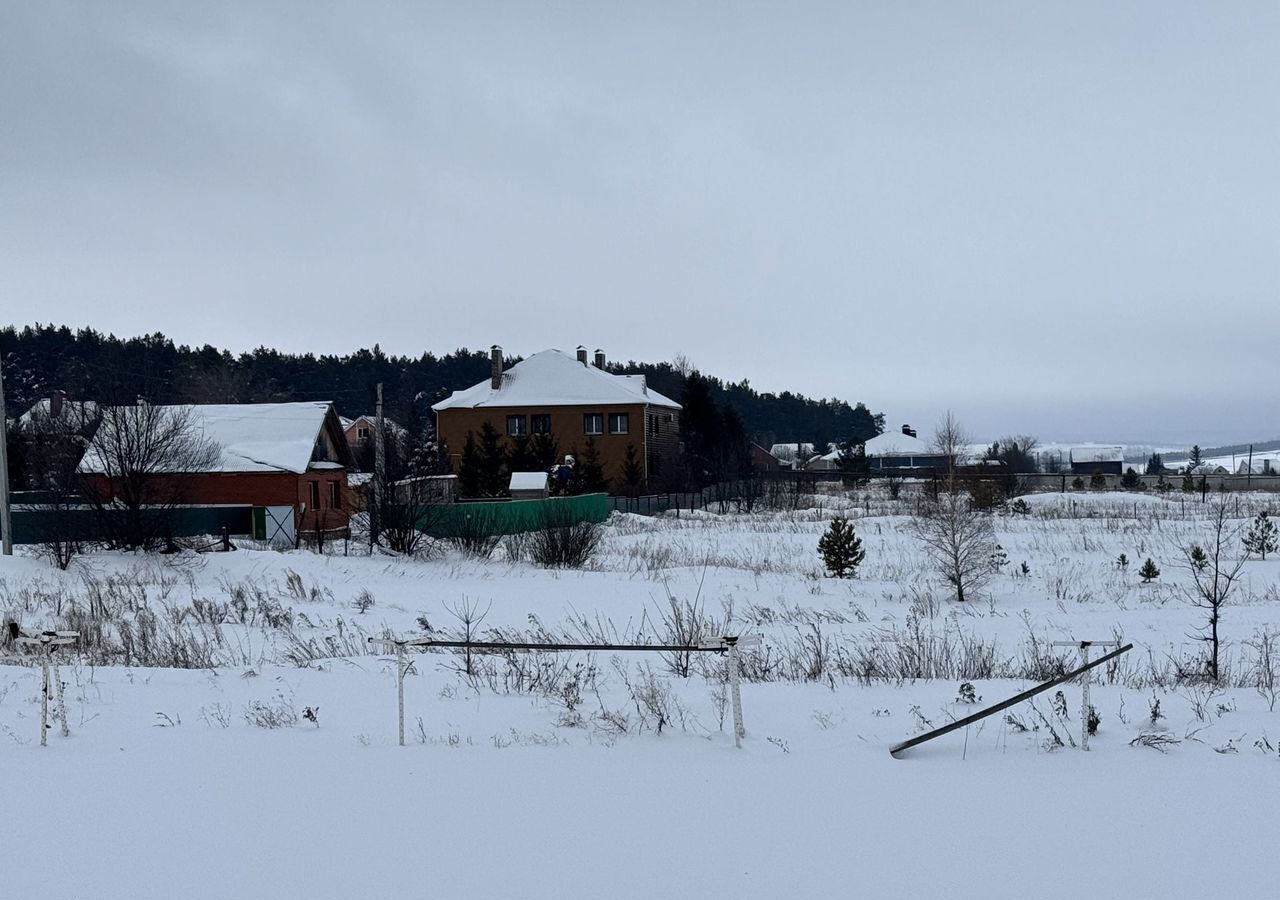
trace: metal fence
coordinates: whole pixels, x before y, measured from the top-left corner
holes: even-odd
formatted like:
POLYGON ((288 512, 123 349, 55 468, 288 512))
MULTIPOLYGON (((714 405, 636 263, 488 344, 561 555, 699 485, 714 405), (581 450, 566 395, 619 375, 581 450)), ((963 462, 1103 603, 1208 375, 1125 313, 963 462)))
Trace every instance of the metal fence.
MULTIPOLYGON (((56 535, 59 539, 86 542, 102 540, 112 531, 111 523, 103 520, 126 515, 126 511, 117 509, 97 510, 90 507, 54 508, 43 507, 33 498, 17 493, 12 511, 14 544, 39 544, 48 542, 56 535)), ((163 510, 143 510, 144 517, 149 516, 158 524, 149 529, 173 538, 180 538, 209 535, 249 536, 253 534, 253 508, 249 506, 184 506, 163 510), (157 522, 163 516, 163 525, 157 522)))
POLYGON ((602 493, 534 500, 461 502, 430 507, 419 521, 419 529, 432 537, 445 538, 468 532, 481 532, 493 535, 506 535, 539 530, 548 524, 563 525, 605 521, 610 513, 609 497, 602 493))

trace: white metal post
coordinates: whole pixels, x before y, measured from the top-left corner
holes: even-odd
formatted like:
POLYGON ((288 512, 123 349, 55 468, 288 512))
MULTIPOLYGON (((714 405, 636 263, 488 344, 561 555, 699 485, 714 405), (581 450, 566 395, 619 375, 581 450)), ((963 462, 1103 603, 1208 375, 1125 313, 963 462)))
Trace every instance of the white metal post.
POLYGON ((66 711, 64 689, 60 674, 60 668, 55 660, 52 664, 52 673, 55 695, 55 713, 61 724, 60 732, 63 737, 69 737, 69 726, 66 711))
POLYGON ((49 710, 50 670, 49 662, 50 652, 49 645, 45 644, 42 648, 42 702, 40 728, 40 741, 41 747, 47 747, 48 714, 49 710))
POLYGON ((745 734, 741 701, 739 663, 736 637, 725 639, 728 644, 728 655, 729 677, 734 720, 734 727, 735 747, 741 748, 741 741, 745 734))
MULTIPOLYGON (((1081 741, 1081 747, 1082 751, 1088 751, 1090 700, 1090 685, 1092 670, 1087 670, 1082 675, 1081 741)), ((1087 666, 1089 662, 1090 646, 1089 642, 1082 642, 1080 648, 1081 652, 1082 664, 1087 666)))
POLYGON ((397 656, 397 690, 398 712, 398 737, 400 746, 405 746, 404 695, 404 680, 406 672, 406 653, 404 643, 397 642, 396 648, 397 656))
POLYGON ((0 553, 9 556, 13 555, 13 539, 9 492, 9 477, 7 451, 7 418, 5 411, 3 376, 3 359, 0 359, 0 553))
MULTIPOLYGON (((1082 691, 1081 722, 1081 749, 1087 751, 1089 738, 1089 715, 1091 706, 1090 697, 1090 687, 1093 669, 1089 669, 1080 675, 1082 691)), ((1121 646, 1118 641, 1061 641, 1053 642, 1053 646, 1075 647, 1080 650, 1082 663, 1085 667, 1089 664, 1091 647, 1095 645, 1103 648, 1121 646)))

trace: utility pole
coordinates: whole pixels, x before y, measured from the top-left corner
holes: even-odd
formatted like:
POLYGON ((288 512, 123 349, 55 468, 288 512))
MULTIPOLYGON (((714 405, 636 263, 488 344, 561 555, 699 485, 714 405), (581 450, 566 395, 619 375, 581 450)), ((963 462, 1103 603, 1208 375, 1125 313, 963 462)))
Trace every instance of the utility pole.
POLYGON ((383 400, 383 382, 378 382, 377 386, 376 413, 375 452, 374 503, 370 519, 371 531, 371 547, 378 542, 380 531, 380 516, 382 509, 384 485, 385 463, 383 400))
POLYGON ((9 472, 7 450, 8 424, 4 394, 3 375, 3 359, 0 357, 0 433, 0 484, 0 532, 3 555, 13 556, 13 540, 9 490, 9 472))

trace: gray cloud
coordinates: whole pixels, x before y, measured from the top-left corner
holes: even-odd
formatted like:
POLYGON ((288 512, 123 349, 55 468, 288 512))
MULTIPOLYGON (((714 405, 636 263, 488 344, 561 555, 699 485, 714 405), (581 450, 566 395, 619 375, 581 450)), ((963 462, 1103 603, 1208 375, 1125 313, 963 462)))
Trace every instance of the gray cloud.
POLYGON ((617 357, 664 358, 683 351, 707 369, 763 387, 863 399, 897 419, 927 424, 950 406, 982 434, 1024 429, 1051 438, 1235 439, 1280 436, 1275 335, 1280 229, 1280 9, 1273 4, 871 5, 670 6, 315 4, 8 4, 0 13, 0 291, 9 322, 58 321, 127 333, 162 330, 183 341, 333 352, 375 342, 398 353, 500 342, 515 352, 598 343, 617 357))

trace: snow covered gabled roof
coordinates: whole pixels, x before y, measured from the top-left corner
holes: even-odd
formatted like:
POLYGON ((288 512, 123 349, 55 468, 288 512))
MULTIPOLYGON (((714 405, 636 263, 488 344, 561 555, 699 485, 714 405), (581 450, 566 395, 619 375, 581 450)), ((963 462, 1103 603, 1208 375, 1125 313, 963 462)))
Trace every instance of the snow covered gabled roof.
MULTIPOLYGON (((206 472, 257 472, 284 471, 302 474, 309 470, 313 453, 331 409, 330 403, 324 401, 260 404, 195 405, 185 408, 190 410, 192 430, 216 443, 220 451, 218 458, 206 472)), ((101 472, 104 467, 92 444, 80 466, 81 472, 101 472)))
POLYGON ((1069 452, 1070 463, 1086 463, 1117 462, 1124 463, 1124 448, 1117 446, 1087 446, 1085 447, 1073 447, 1069 452))
POLYGON ((509 490, 514 491, 528 491, 532 490, 542 491, 547 489, 549 475, 545 472, 512 472, 510 476, 509 490))
POLYGON ((502 373, 500 390, 493 390, 489 378, 463 391, 455 391, 450 397, 433 405, 434 411, 458 408, 588 406, 598 405, 643 404, 680 409, 680 404, 647 387, 643 375, 616 375, 578 361, 575 356, 559 350, 550 349, 533 354, 502 373))
POLYGON ((927 443, 918 438, 898 432, 887 432, 865 441, 864 449, 867 456, 911 456, 934 455, 927 443))

